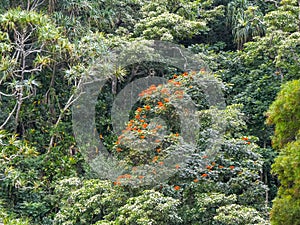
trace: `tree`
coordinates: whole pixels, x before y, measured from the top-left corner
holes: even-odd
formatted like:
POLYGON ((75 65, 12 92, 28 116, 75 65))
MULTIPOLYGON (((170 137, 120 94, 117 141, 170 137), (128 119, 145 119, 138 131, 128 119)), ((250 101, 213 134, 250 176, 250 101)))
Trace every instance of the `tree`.
POLYGON ((263 36, 265 33, 265 28, 263 20, 263 14, 258 6, 246 0, 234 0, 229 3, 227 7, 227 16, 228 26, 231 27, 234 38, 234 41, 237 45, 237 49, 241 50, 246 42, 250 41, 256 36, 263 36))
POLYGON ((84 0, 65 0, 61 1, 57 1, 52 10, 54 11, 52 15, 56 22, 62 25, 65 29, 69 37, 75 40, 79 37, 85 36, 86 32, 92 31, 94 32, 99 31, 107 34, 120 35, 125 36, 133 31, 134 25, 141 15, 140 10, 144 2, 140 0, 120 1, 115 0, 109 1, 104 1, 92 0, 88 1, 84 0))
POLYGON ((141 225, 146 225, 150 224, 157 225, 181 224, 181 219, 178 214, 179 200, 164 196, 162 193, 151 190, 144 190, 139 196, 133 197, 128 199, 125 205, 118 209, 116 213, 112 213, 106 217, 108 220, 100 221, 94 224, 97 225, 103 225, 107 224, 114 225, 128 225, 132 224, 141 225), (109 218, 114 219, 109 222, 109 218))
MULTIPOLYGON (((168 196, 181 200, 179 215, 182 219, 184 224, 209 224, 213 221, 228 221, 227 216, 234 219, 237 224, 251 223, 251 218, 258 223, 266 222, 268 201, 267 190, 260 176, 263 161, 254 137, 242 136, 245 125, 242 119, 242 115, 239 111, 238 106, 229 106, 223 110, 208 106, 207 97, 201 86, 197 86, 197 79, 202 76, 209 76, 203 71, 199 73, 176 75, 166 85, 152 86, 140 94, 141 104, 135 111, 123 132, 117 139, 114 149, 117 156, 133 169, 116 178, 115 185, 126 185, 141 183, 148 187, 154 186, 154 188, 168 196), (186 94, 190 94, 197 106, 200 124, 196 147, 186 143, 177 123, 180 119, 176 115, 176 110, 171 106, 179 99, 186 99, 186 94), (185 151, 191 151, 192 157, 185 159, 186 164, 180 162, 171 164, 170 169, 163 166, 168 163, 168 158, 174 154, 180 155, 185 151), (210 134, 219 134, 220 146, 214 156, 206 155, 206 151, 212 147, 210 141, 210 134), (164 173, 174 171, 173 175, 160 183, 150 182, 153 177, 164 173), (150 121, 152 117, 158 115, 166 123, 150 121), (237 208, 235 213, 227 215, 227 210, 231 207, 237 208), (154 138, 157 145, 145 144, 147 140, 154 138), (141 164, 149 165, 150 170, 139 170, 141 164), (249 214, 248 218, 237 218, 239 213, 249 214), (212 118, 216 118, 224 126, 214 124, 212 118), (181 88, 181 92, 173 88, 181 88)), ((191 130, 193 125, 189 124, 191 130)))
POLYGON ((41 86, 41 82, 46 80, 42 73, 49 68, 55 68, 55 61, 59 61, 70 50, 71 46, 67 39, 63 37, 60 31, 55 26, 48 17, 34 12, 28 12, 17 9, 11 10, 0 16, 1 52, 1 69, 0 92, 0 97, 3 98, 3 102, 8 102, 4 105, 5 111, 11 110, 8 114, 7 118, 1 118, 0 130, 6 127, 13 117, 14 119, 13 128, 24 134, 24 127, 20 121, 20 116, 23 104, 37 94, 37 89, 41 86))
POLYGON ((168 41, 177 42, 185 38, 190 37, 205 31, 208 29, 204 19, 202 20, 197 19, 197 1, 190 2, 181 0, 177 1, 163 0, 165 1, 152 1, 141 8, 142 14, 142 18, 136 23, 133 35, 135 37, 142 37, 146 39, 158 39, 168 41))
POLYGON ((273 170, 278 176, 280 183, 278 194, 274 202, 271 214, 271 218, 272 224, 299 224, 300 218, 300 206, 299 189, 300 169, 299 150, 300 144, 299 140, 300 130, 300 80, 294 80, 284 84, 276 99, 272 104, 268 112, 268 118, 267 123, 275 125, 275 133, 272 139, 273 141, 273 146, 279 150, 280 152, 273 165, 273 170))
POLYGON ((95 224, 97 221, 102 220, 110 213, 113 218, 117 217, 111 212, 116 212, 124 203, 128 199, 127 194, 119 187, 112 187, 110 181, 102 181, 98 179, 85 179, 83 180, 77 177, 72 177, 61 180, 55 189, 57 203, 60 205, 59 211, 55 216, 53 222, 56 224, 78 224, 86 225, 95 224))

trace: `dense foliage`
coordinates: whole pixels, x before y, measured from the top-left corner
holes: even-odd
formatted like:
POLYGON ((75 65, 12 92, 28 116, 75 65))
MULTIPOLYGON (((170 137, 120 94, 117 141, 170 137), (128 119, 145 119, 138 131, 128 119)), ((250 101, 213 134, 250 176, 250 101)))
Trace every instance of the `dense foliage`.
MULTIPOLYGON (((273 1, 226 0, 60 0, 2 0, 0 9, 0 223, 21 225, 34 224, 148 224, 219 224, 300 224, 299 188, 300 70, 299 64, 300 58, 300 3, 294 0, 273 1), (73 130, 72 111, 82 95, 82 84, 90 80, 96 64, 101 66, 103 79, 107 79, 95 101, 95 136, 125 169, 113 179, 102 177, 88 159, 99 155, 99 149, 91 143, 80 147, 79 138, 73 130), (114 132, 112 112, 118 97, 127 86, 136 81, 154 77, 162 78, 166 82, 144 85, 144 89, 138 89, 138 97, 129 112, 122 132, 114 132), (161 61, 156 51, 165 51, 164 46, 157 50, 150 46, 151 39, 176 44, 180 56, 184 56, 182 50, 189 51, 193 55, 183 59, 197 64, 197 70, 189 70, 169 61, 161 61), (106 69, 105 64, 114 57, 115 49, 126 49, 126 64, 106 69), (84 148, 93 150, 88 156, 84 148), (212 91, 217 89, 224 97, 212 91)), ((122 99, 124 106, 129 95, 122 99)), ((87 109, 83 118, 90 114, 87 109)))
POLYGON ((299 138, 300 126, 299 122, 300 112, 299 100, 300 96, 300 80, 295 80, 285 84, 268 111, 268 122, 274 124, 275 124, 275 133, 272 139, 274 147, 280 150, 280 152, 273 165, 273 171, 277 174, 281 184, 272 210, 272 216, 271 218, 274 224, 297 224, 299 220, 299 196, 298 192, 299 188, 299 138))

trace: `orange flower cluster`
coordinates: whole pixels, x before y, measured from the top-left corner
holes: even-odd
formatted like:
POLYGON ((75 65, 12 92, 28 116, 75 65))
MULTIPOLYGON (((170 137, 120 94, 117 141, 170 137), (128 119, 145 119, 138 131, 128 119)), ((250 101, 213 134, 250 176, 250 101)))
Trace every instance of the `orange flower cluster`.
MULTIPOLYGON (((216 162, 212 162, 211 165, 207 165, 206 168, 207 169, 210 171, 213 169, 216 164, 216 162)), ((220 169, 223 169, 225 167, 222 165, 218 165, 219 170, 220 169)), ((230 166, 229 168, 234 169, 234 166, 230 166)), ((207 158, 207 156, 203 156, 203 158, 207 158)))
POLYGON ((247 137, 242 137, 242 140, 247 141, 244 143, 250 145, 252 143, 248 141, 250 139, 247 137))
POLYGON ((154 163, 158 160, 158 156, 154 156, 152 160, 153 164, 154 163))
POLYGON ((180 186, 176 185, 175 187, 174 185, 174 190, 177 191, 181 189, 180 186))
POLYGON ((112 183, 116 186, 121 186, 121 182, 117 181, 116 181, 112 183))
MULTIPOLYGON (((186 80, 187 79, 183 78, 190 75, 186 72, 181 75, 175 74, 171 80, 167 84, 161 85, 152 85, 147 89, 143 91, 138 95, 141 97, 141 101, 145 103, 144 105, 137 108, 135 112, 134 118, 128 122, 126 128, 122 132, 124 133, 118 137, 118 141, 116 143, 116 152, 125 152, 121 155, 126 154, 126 148, 122 144, 122 140, 130 141, 132 137, 136 137, 139 139, 152 139, 152 135, 158 132, 158 130, 164 127, 161 125, 156 125, 156 127, 150 129, 149 121, 151 121, 147 118, 153 115, 153 113, 160 113, 164 110, 166 110, 168 105, 172 104, 172 100, 176 98, 183 98, 185 93, 184 88, 178 87, 183 85, 186 80)), ((157 143, 157 147, 154 150, 156 154, 160 155, 162 151, 160 142, 164 139, 157 138, 156 141, 154 137, 154 142, 157 143)), ((151 158, 150 156, 149 160, 160 165, 164 164, 163 162, 159 162, 158 156, 151 158)), ((180 134, 176 133, 171 135, 174 140, 178 140, 179 135, 180 134)), ((177 169, 180 168, 176 166, 177 169)))
POLYGON ((143 97, 147 95, 151 95, 153 92, 157 90, 157 87, 155 85, 151 85, 149 88, 143 91, 139 94, 139 97, 143 97))
POLYGON ((176 98, 182 99, 184 95, 184 91, 182 90, 178 90, 173 93, 178 97, 176 98))
POLYGON ((209 170, 210 170, 214 167, 209 165, 208 165, 205 167, 209 170))
MULTIPOLYGON (((129 131, 133 131, 137 133, 139 137, 139 138, 144 139, 146 138, 145 133, 145 129, 147 129, 148 125, 148 124, 146 121, 145 123, 146 115, 144 115, 138 114, 143 111, 143 108, 138 108, 136 112, 137 113, 135 116, 135 120, 130 120, 127 125, 125 129, 125 130, 121 131, 124 133, 129 131)), ((125 136, 123 135, 122 135, 118 137, 118 143, 115 144, 119 144, 121 139, 125 136)))
MULTIPOLYGON (((184 72, 182 75, 185 77, 189 76, 188 75, 188 72, 184 72)), ((195 74, 195 73, 194 72, 194 74, 195 74)))
POLYGON ((181 82, 177 81, 173 82, 173 85, 176 86, 180 86, 181 84, 181 82))
POLYGON ((162 93, 160 94, 164 94, 168 96, 170 95, 170 93, 169 89, 165 88, 162 88, 160 92, 162 93))
POLYGON ((112 183, 117 186, 121 186, 121 184, 122 184, 120 180, 125 179, 130 179, 133 177, 129 174, 125 174, 118 176, 115 182, 112 183))
POLYGON ((158 107, 163 107, 165 105, 160 101, 156 104, 158 104, 158 107))
MULTIPOLYGON (((132 131, 137 132, 138 136, 141 140, 146 138, 146 134, 145 129, 149 128, 148 127, 148 124, 143 119, 147 118, 146 113, 146 112, 151 110, 153 106, 150 104, 145 105, 145 106, 137 108, 135 115, 134 120, 132 120, 128 123, 126 129, 122 132, 124 133, 130 131, 132 131)), ((166 104, 170 102, 169 96, 171 91, 168 87, 164 87, 161 85, 156 86, 152 84, 149 88, 141 92, 139 96, 142 97, 148 96, 153 94, 157 91, 162 91, 160 92, 166 95, 161 100, 157 102, 157 108, 163 110, 167 109, 166 108, 166 104)), ((159 129, 163 127, 159 124, 156 128, 151 131, 151 132, 156 133, 158 128, 159 129)), ((180 82, 176 81, 174 81, 173 85, 180 85, 180 82)), ((177 91, 176 94, 182 95, 184 91, 177 91)), ((174 76, 177 77, 179 76, 174 76)))

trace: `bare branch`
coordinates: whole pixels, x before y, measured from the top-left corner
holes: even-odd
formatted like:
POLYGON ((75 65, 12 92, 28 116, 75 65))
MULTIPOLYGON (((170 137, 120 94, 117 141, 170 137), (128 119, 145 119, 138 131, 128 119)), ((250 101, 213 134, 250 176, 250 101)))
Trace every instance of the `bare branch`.
POLYGON ((12 94, 7 94, 0 91, 0 95, 7 96, 5 97, 10 97, 15 96, 16 92, 15 92, 12 94))
POLYGON ((270 2, 275 4, 273 5, 277 6, 275 7, 278 8, 278 4, 279 2, 275 0, 265 0, 265 2, 270 2))
POLYGON ((46 1, 44 0, 34 0, 32 4, 28 10, 34 11, 32 10, 34 10, 44 3, 46 1))
POLYGON ((22 101, 29 98, 35 94, 32 93, 26 96, 21 98, 21 102, 22 101))
POLYGON ((33 69, 25 70, 27 69, 21 70, 15 70, 14 72, 18 73, 21 72, 24 74, 24 73, 28 73, 37 72, 38 71, 39 73, 42 69, 42 66, 40 66, 38 67, 33 69))
POLYGON ((31 54, 36 53, 41 53, 42 51, 42 49, 36 49, 32 50, 32 49, 33 48, 29 49, 25 52, 25 56, 27 57, 31 54))
MULTIPOLYGON (((63 117, 67 109, 76 101, 77 101, 80 96, 86 92, 80 92, 75 98, 75 94, 72 94, 65 105, 65 107, 61 111, 59 116, 54 126, 55 129, 59 124, 63 117)), ((50 140, 47 153, 50 153, 51 149, 52 148, 55 136, 55 134, 53 134, 50 140)), ((78 91, 81 84, 83 79, 82 77, 79 81, 77 86, 76 87, 78 91)))
POLYGON ((8 116, 4 122, 0 127, 0 129, 3 129, 4 127, 8 122, 13 114, 17 108, 18 104, 18 102, 17 102, 14 107, 13 109, 8 116))

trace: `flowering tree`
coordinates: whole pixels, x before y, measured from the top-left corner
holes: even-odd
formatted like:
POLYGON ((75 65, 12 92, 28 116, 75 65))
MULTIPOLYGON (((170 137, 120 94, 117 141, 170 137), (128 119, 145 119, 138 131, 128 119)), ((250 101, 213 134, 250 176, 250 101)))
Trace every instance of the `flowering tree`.
POLYGON ((245 126, 238 105, 229 106, 225 109, 219 109, 215 107, 209 107, 203 87, 197 86, 197 77, 206 76, 206 71, 197 73, 185 73, 175 76, 165 84, 156 86, 153 85, 140 94, 140 101, 125 129, 116 142, 114 148, 115 153, 120 160, 131 166, 132 170, 118 177, 114 184, 118 185, 139 184, 150 184, 149 180, 154 179, 161 173, 171 174, 167 179, 160 183, 155 183, 155 188, 165 194, 182 200, 181 215, 185 222, 193 224, 197 221, 202 221, 202 224, 208 224, 212 221, 226 221, 227 216, 234 217, 239 225, 252 222, 263 223, 267 215, 265 194, 267 190, 260 177, 263 162, 259 147, 255 143, 257 138, 250 136, 242 136, 245 126), (188 94, 195 101, 198 109, 199 129, 197 144, 193 146, 187 144, 181 134, 180 117, 176 111, 175 102, 179 99, 187 98, 188 94), (165 167, 168 157, 173 154, 181 154, 180 151, 189 152, 191 157, 184 158, 184 161, 178 161, 165 167), (217 151, 212 153, 206 150, 211 147, 210 139, 212 133, 217 133, 221 136, 217 151), (220 118, 224 126, 221 133, 219 127, 214 126, 214 117, 220 118), (249 212, 249 219, 235 218, 238 213, 249 212), (226 210, 233 206, 236 211, 231 214, 227 215, 226 210), (148 170, 140 170, 140 166, 145 164, 149 165, 148 170), (161 116, 155 120, 151 118, 157 115, 161 116))

